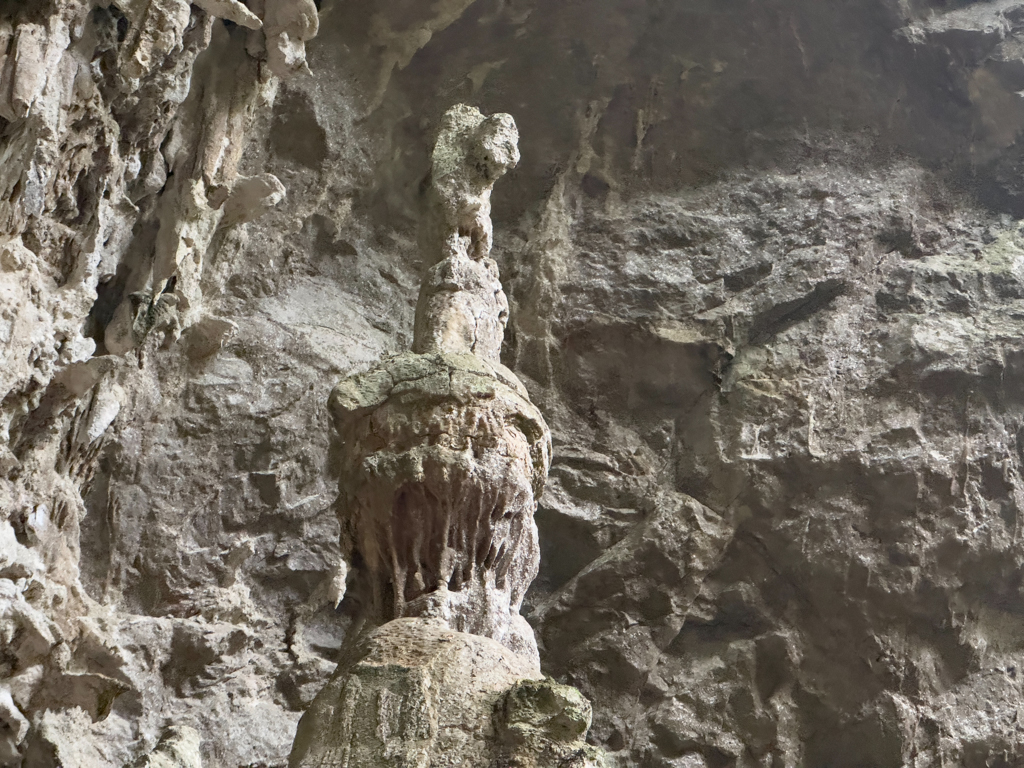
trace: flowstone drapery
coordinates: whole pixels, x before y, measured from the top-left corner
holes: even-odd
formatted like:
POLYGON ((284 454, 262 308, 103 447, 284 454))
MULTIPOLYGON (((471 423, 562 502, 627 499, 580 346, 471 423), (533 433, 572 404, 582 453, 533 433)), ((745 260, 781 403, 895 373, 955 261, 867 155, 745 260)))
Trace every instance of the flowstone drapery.
POLYGON ((536 664, 537 650, 532 630, 517 613, 527 587, 537 573, 539 552, 533 514, 549 465, 551 433, 516 376, 499 363, 499 354, 509 307, 491 257, 490 191, 495 181, 518 161, 517 130, 509 115, 482 116, 477 110, 460 105, 447 112, 433 155, 430 257, 442 257, 425 275, 417 308, 413 351, 387 359, 371 371, 344 380, 331 394, 330 409, 343 443, 339 511, 349 550, 362 567, 356 578, 374 623, 410 616, 439 618, 453 629, 493 638, 536 664))
POLYGON ((509 115, 486 116, 462 104, 446 112, 432 157, 431 209, 424 246, 431 266, 424 280, 417 305, 413 348, 337 385, 330 398, 330 411, 342 442, 338 512, 353 573, 349 598, 358 602, 371 630, 355 643, 301 722, 292 755, 292 766, 585 766, 594 754, 582 741, 590 722, 590 706, 576 690, 542 680, 534 631, 517 612, 540 563, 534 512, 550 465, 550 431, 519 379, 498 360, 509 307, 491 253, 490 195, 494 182, 519 161, 517 128, 509 115))

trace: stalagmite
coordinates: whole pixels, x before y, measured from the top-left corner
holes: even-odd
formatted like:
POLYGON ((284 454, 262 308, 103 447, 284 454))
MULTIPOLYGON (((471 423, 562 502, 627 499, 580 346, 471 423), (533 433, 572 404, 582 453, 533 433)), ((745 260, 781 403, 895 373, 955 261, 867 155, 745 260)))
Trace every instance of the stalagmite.
POLYGON ((573 689, 542 680, 534 631, 518 612, 540 560, 534 513, 550 464, 550 431, 517 377, 498 360, 509 308, 491 251, 490 193, 495 181, 518 162, 517 130, 510 115, 482 116, 476 109, 459 104, 445 114, 432 158, 433 200, 427 258, 434 262, 421 285, 412 351, 384 359, 377 367, 339 383, 330 396, 330 409, 342 443, 338 508, 348 560, 356 564, 348 599, 358 601, 368 626, 301 721, 291 759, 292 768, 382 766, 488 766, 500 758, 512 765, 590 765, 597 755, 582 741, 590 722, 590 705, 573 689))

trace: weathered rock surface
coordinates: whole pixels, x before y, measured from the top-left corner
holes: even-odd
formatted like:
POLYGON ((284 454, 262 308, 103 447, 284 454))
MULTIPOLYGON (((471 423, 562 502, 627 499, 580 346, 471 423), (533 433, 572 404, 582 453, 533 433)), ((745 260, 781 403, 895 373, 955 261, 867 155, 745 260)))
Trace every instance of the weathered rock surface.
POLYGON ((154 751, 142 759, 136 764, 137 768, 201 768, 200 743, 199 733, 192 728, 172 726, 165 731, 159 743, 154 751))
MULTIPOLYGON (((137 412, 138 396, 155 381, 144 368, 148 355, 173 344, 194 326, 207 329, 206 353, 216 350, 216 320, 203 312, 201 278, 204 257, 213 239, 283 199, 285 187, 269 172, 252 179, 238 174, 243 136, 259 104, 267 102, 276 86, 267 54, 246 51, 246 35, 219 20, 261 31, 261 19, 236 0, 190 4, 181 0, 109 3, 56 0, 0 5, 0 191, 0 372, 0 721, 0 761, 5 765, 124 765, 160 725, 161 653, 159 644, 148 644, 143 662, 131 651, 132 617, 103 602, 103 589, 89 594, 81 582, 81 527, 90 493, 108 494, 106 481, 93 482, 115 422, 137 412), (116 701, 132 715, 110 719, 116 701)), ((259 743, 238 747, 256 761, 267 755, 259 743)), ((211 630, 181 624, 181 636, 203 635, 211 630)), ((200 662, 201 668, 221 658, 217 652, 200 662)), ((302 53, 295 37, 293 59, 302 53)), ((223 619, 215 609, 206 618, 223 619)))
POLYGON ((516 115, 521 162, 494 192, 495 259, 512 307, 500 359, 523 383, 553 432, 552 470, 536 515, 542 565, 522 611, 534 621, 544 671, 594 700, 592 738, 628 766, 1013 766, 1021 761, 1020 617, 1021 313, 1021 13, 1018 2, 765 2, 415 3, 323 0, 315 23, 308 4, 79 2, 0 3, 0 472, 0 711, 4 764, 122 766, 152 753, 168 724, 197 729, 205 766, 284 765, 298 719, 336 665, 352 615, 333 608, 346 580, 332 504, 337 489, 326 399, 333 384, 412 344, 423 255, 418 224, 435 204, 423 190, 440 116, 456 101, 516 115), (286 83, 264 73, 297 71, 286 83))

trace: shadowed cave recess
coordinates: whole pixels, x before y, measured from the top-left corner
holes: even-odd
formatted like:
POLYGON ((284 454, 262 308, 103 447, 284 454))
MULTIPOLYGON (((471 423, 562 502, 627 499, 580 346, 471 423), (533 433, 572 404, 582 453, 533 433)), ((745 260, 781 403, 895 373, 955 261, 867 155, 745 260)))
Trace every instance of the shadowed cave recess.
POLYGON ((1024 762, 1024 1, 1001 0, 0 0, 0 768, 69 768, 1016 768, 1024 762))

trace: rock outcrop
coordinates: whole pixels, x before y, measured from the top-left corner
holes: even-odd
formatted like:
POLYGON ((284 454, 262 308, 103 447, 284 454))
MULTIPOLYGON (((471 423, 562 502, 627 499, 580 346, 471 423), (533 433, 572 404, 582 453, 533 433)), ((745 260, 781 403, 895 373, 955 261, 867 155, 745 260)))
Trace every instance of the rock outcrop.
POLYGON ((511 768, 595 768, 600 755, 583 741, 591 720, 590 704, 573 688, 538 678, 532 662, 488 638, 449 630, 440 619, 396 619, 364 637, 342 660, 334 676, 300 722, 290 764, 294 768, 361 768, 369 765, 384 768, 448 768, 504 766, 511 768))
POLYGON ((258 106, 271 96, 279 75, 303 67, 303 43, 316 32, 316 10, 311 0, 279 0, 258 15, 236 0, 106 2, 50 1, 6 4, 0 11, 0 317, 0 719, 0 761, 5 765, 93 765, 123 761, 132 734, 123 734, 96 750, 80 738, 93 722, 104 721, 119 695, 142 695, 137 669, 118 639, 120 620, 85 591, 80 579, 80 535, 98 461, 118 414, 137 401, 147 357, 198 328, 208 355, 226 336, 202 307, 204 259, 215 236, 256 217, 284 198, 284 187, 272 173, 249 178, 237 173, 245 133, 258 106))
POLYGON ((170 726, 162 735, 159 743, 154 751, 137 762, 133 768, 201 768, 200 739, 198 732, 189 727, 170 726))

